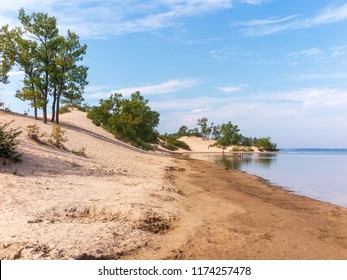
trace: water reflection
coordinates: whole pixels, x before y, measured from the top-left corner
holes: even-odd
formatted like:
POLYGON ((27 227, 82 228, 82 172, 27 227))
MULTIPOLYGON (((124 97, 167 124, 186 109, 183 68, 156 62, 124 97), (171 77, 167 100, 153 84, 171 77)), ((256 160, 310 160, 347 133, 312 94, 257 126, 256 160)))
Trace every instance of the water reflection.
POLYGON ((324 151, 320 150, 316 151, 309 150, 309 152, 296 152, 288 151, 277 153, 262 153, 244 154, 242 159, 236 154, 217 155, 215 154, 202 155, 200 159, 206 159, 217 164, 231 169, 244 171, 264 178, 275 184, 291 190, 299 194, 309 196, 317 199, 331 202, 347 208, 347 175, 346 171, 347 161, 347 150, 342 153, 329 150, 324 151))
POLYGON ((221 166, 222 166, 226 167, 230 169, 241 170, 245 167, 250 166, 255 166, 254 165, 260 168, 264 168, 269 169, 272 165, 276 164, 277 156, 277 154, 271 153, 265 153, 263 154, 245 154, 241 157, 238 155, 223 155, 225 156, 218 155, 214 155, 209 157, 210 160, 221 166))

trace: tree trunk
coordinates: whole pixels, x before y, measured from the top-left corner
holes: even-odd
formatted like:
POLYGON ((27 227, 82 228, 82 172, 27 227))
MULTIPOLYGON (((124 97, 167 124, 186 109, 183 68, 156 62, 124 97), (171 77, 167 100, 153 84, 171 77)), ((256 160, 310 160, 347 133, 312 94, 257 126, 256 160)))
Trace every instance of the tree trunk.
POLYGON ((46 125, 47 123, 47 105, 45 104, 42 109, 43 109, 43 121, 46 125))
POLYGON ((55 120, 55 115, 56 101, 57 97, 56 99, 56 92, 54 92, 53 97, 52 109, 52 113, 51 122, 54 122, 55 120))
POLYGON ((47 112, 48 96, 48 91, 49 81, 49 77, 48 70, 46 70, 45 73, 45 86, 43 94, 44 99, 43 114, 43 121, 46 125, 47 123, 47 112))
POLYGON ((55 111, 56 115, 56 123, 59 124, 59 113, 60 99, 60 95, 58 92, 56 103, 56 113, 55 111))
POLYGON ((38 112, 36 105, 36 99, 32 100, 34 101, 33 105, 34 103, 34 116, 37 121, 38 118, 37 112, 38 112))

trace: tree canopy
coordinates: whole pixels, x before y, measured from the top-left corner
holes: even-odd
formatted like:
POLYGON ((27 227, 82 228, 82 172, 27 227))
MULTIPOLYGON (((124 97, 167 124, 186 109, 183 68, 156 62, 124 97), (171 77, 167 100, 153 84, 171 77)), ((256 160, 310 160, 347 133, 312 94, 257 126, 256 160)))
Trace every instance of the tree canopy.
POLYGON ((231 124, 231 121, 220 125, 215 125, 214 123, 208 124, 208 119, 205 117, 202 118, 197 120, 197 125, 198 127, 191 129, 184 125, 180 127, 177 133, 165 136, 177 137, 188 136, 193 136, 205 138, 209 138, 211 134, 213 139, 217 140, 213 146, 217 146, 224 150, 229 146, 233 145, 240 146, 255 146, 259 148, 259 150, 272 151, 278 151, 276 144, 271 142, 271 137, 257 138, 247 137, 241 134, 238 125, 231 124))
POLYGON ((77 100, 80 102, 83 100, 82 94, 87 83, 87 74, 88 68, 78 64, 86 53, 87 45, 80 45, 78 34, 68 31, 67 36, 61 36, 57 27, 57 21, 55 17, 50 17, 45 13, 34 13, 31 15, 26 15, 24 9, 20 9, 18 17, 23 27, 10 30, 7 25, 2 27, 0 33, 0 57, 1 61, 0 78, 0 82, 4 83, 8 83, 8 74, 12 67, 16 66, 20 70, 24 72, 23 88, 17 91, 16 96, 22 100, 26 100, 30 101, 30 105, 35 108, 35 117, 37 117, 37 109, 42 109, 43 113, 43 121, 47 124, 47 106, 51 96, 53 100, 52 105, 52 117, 51 121, 59 122, 59 109, 61 98, 77 100))
POLYGON ((99 106, 95 106, 89 111, 87 115, 95 125, 103 127, 118 137, 128 141, 135 145, 146 149, 150 149, 150 147, 147 143, 154 143, 157 141, 158 133, 156 129, 159 123, 159 113, 151 110, 151 109, 148 105, 148 101, 138 92, 131 94, 130 99, 123 98, 121 94, 117 93, 111 95, 109 99, 99 101, 99 106))

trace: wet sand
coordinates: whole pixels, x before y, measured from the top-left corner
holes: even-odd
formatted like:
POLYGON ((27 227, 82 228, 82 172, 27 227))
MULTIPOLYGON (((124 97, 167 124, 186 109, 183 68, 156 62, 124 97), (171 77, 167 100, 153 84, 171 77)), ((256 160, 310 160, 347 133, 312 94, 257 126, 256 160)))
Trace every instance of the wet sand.
POLYGON ((314 259, 347 259, 347 209, 331 204, 294 194, 275 186, 271 186, 261 178, 238 171, 228 170, 208 162, 192 159, 175 160, 182 170, 171 170, 169 176, 174 183, 186 198, 184 207, 188 211, 182 215, 182 220, 173 231, 149 244, 145 250, 133 257, 137 258, 196 259, 247 259, 256 260, 261 259, 270 260, 293 259, 297 260, 314 259))

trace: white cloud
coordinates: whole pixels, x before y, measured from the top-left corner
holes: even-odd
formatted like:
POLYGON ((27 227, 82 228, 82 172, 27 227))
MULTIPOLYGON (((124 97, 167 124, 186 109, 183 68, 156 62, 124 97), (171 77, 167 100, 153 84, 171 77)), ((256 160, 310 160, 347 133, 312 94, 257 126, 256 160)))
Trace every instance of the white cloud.
POLYGON ((323 51, 319 48, 309 48, 311 49, 306 49, 299 51, 290 53, 289 56, 300 56, 313 57, 317 57, 322 55, 323 51))
POLYGON ((17 22, 18 10, 23 6, 27 13, 41 11, 46 12, 51 16, 55 16, 58 20, 59 27, 64 31, 69 29, 77 33, 82 37, 99 37, 112 36, 136 32, 154 31, 182 24, 182 19, 198 15, 209 13, 220 10, 229 9, 232 7, 232 0, 173 0, 145 1, 135 0, 130 1, 112 0, 107 1, 83 0, 67 1, 49 0, 45 1, 39 0, 20 0, 16 1, 2 0, 0 4, 0 22, 2 25, 10 21, 17 22))
POLYGON ((344 46, 336 46, 329 49, 332 51, 331 57, 332 56, 334 58, 338 57, 345 54, 346 53, 347 45, 342 45, 344 46))
POLYGON ((243 30, 247 35, 254 36, 263 36, 268 35, 287 30, 294 30, 308 28, 325 24, 329 24, 343 21, 347 20, 347 3, 338 6, 334 5, 330 5, 321 10, 315 15, 310 17, 304 18, 300 18, 296 15, 289 16, 282 19, 276 20, 254 20, 240 24, 249 27, 245 30, 243 30))
POLYGON ((286 17, 277 19, 273 19, 257 20, 253 20, 246 22, 241 22, 234 25, 239 26, 245 26, 250 27, 257 26, 261 26, 274 24, 281 23, 288 21, 294 18, 298 17, 298 15, 293 15, 286 17))
POLYGON ((208 97, 202 97, 186 99, 167 99, 160 101, 151 102, 151 105, 157 110, 177 111, 191 113, 200 113, 203 107, 205 113, 208 109, 211 114, 221 114, 228 118, 231 112, 237 116, 247 116, 253 119, 255 115, 257 121, 281 117, 307 116, 313 113, 317 113, 321 110, 330 110, 333 114, 340 110, 344 110, 347 106, 347 91, 340 90, 335 88, 305 88, 286 92, 276 92, 260 93, 246 96, 240 95, 224 98, 208 97))
POLYGON ((237 86, 218 87, 217 89, 226 93, 231 93, 240 91, 249 86, 250 85, 244 84, 237 86))
POLYGON ((151 102, 151 107, 161 112, 161 121, 160 128, 162 132, 176 132, 181 125, 186 125, 191 128, 196 127, 196 119, 205 117, 217 124, 224 123, 230 121, 241 128, 241 133, 247 136, 258 137, 271 136, 274 141, 278 143, 280 147, 314 146, 338 146, 345 147, 346 138, 336 137, 338 133, 347 129, 347 123, 340 120, 347 119, 347 91, 334 88, 305 88, 284 92, 265 92, 252 95, 231 95, 226 98, 214 98, 204 97, 176 100, 166 100, 151 102))
POLYGON ((194 87, 199 85, 203 83, 203 81, 196 79, 174 79, 159 84, 149 85, 134 86, 130 87, 110 89, 110 87, 96 87, 94 93, 92 88, 87 91, 92 93, 88 94, 88 98, 102 98, 109 97, 113 93, 120 93, 126 96, 128 96, 132 93, 139 91, 144 95, 153 95, 171 93, 176 92, 194 87))
POLYGON ((266 3, 271 1, 273 0, 241 0, 241 4, 242 3, 253 5, 260 5, 264 3, 266 3))

